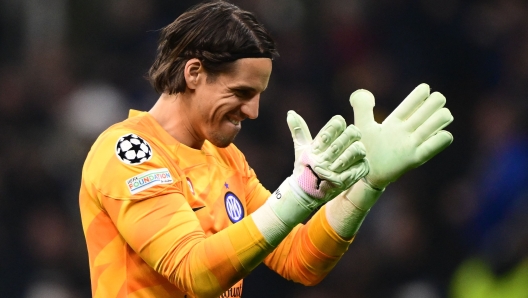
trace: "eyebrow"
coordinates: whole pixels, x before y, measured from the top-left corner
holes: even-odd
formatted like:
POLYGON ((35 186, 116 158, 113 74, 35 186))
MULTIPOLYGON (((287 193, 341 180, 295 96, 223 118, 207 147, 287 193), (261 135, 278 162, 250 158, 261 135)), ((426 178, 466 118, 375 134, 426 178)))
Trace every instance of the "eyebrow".
POLYGON ((252 87, 247 86, 243 86, 243 85, 241 86, 237 86, 229 87, 230 90, 245 91, 251 91, 256 92, 256 89, 252 87))
MULTIPOLYGON (((239 86, 228 87, 230 90, 243 91, 258 92, 255 88, 248 86, 243 85, 239 85, 239 86)), ((263 92, 267 89, 265 89, 260 92, 263 92)))

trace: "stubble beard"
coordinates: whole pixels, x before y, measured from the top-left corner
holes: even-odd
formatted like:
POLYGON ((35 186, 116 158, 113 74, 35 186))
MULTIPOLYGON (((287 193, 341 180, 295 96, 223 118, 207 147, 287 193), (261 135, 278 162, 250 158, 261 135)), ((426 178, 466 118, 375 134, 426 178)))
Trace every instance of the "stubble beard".
POLYGON ((238 131, 231 135, 225 135, 218 131, 213 131, 211 134, 211 138, 209 141, 215 146, 220 148, 224 148, 230 145, 234 140, 238 133, 238 131))

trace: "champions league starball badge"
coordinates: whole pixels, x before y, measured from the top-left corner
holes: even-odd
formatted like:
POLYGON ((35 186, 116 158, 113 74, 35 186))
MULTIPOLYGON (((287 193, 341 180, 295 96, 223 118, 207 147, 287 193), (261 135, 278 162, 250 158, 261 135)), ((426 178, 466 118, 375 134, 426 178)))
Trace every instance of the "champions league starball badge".
POLYGON ((130 133, 119 138, 116 145, 116 154, 119 159, 126 164, 131 165, 138 165, 144 162, 149 160, 152 156, 152 150, 148 142, 143 139, 136 134, 130 133))
POLYGON ((228 216, 232 223, 235 223, 241 220, 244 216, 244 208, 241 202, 235 194, 231 192, 227 192, 225 195, 224 199, 226 211, 228 216))

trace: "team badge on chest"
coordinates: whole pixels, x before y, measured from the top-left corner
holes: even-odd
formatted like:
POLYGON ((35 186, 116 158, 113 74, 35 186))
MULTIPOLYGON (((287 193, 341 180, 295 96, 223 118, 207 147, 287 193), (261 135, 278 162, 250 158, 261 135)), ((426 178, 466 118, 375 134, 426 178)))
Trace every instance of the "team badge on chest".
POLYGON ((228 216, 232 223, 235 223, 241 220, 244 216, 244 208, 241 202, 235 194, 231 192, 227 192, 225 195, 224 200, 226 211, 228 216))

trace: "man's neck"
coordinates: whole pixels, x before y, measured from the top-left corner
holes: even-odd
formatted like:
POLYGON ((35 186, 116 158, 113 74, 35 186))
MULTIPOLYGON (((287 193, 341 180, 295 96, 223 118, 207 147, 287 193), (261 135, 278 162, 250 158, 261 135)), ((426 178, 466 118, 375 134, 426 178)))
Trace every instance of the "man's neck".
POLYGON ((184 99, 184 95, 182 93, 172 94, 171 95, 163 93, 149 112, 152 117, 160 124, 160 126, 179 142, 189 147, 196 149, 200 149, 205 141, 200 139, 193 130, 192 126, 186 115, 186 109, 183 103, 184 99))

